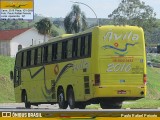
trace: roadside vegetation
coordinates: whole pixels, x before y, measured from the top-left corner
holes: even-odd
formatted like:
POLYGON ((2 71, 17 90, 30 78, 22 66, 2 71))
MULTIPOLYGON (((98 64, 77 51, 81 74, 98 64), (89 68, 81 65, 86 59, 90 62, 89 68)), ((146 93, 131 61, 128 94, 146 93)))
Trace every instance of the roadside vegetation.
POLYGON ((147 61, 150 61, 156 63, 160 63, 160 54, 153 54, 151 53, 147 55, 147 61))
POLYGON ((12 69, 13 71, 14 64, 14 60, 16 59, 8 57, 0 56, 0 92, 1 90, 0 95, 0 103, 15 102, 14 92, 13 85, 13 81, 10 80, 9 74, 12 69))

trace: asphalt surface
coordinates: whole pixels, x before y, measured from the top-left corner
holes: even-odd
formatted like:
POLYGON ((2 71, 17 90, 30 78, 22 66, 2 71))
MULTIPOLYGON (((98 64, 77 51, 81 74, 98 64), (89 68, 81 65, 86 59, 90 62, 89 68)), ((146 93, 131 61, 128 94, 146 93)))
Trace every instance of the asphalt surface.
MULTIPOLYGON (((25 107, 24 103, 0 103, 0 109, 25 109, 25 107)), ((59 108, 58 104, 51 105, 49 104, 40 104, 42 105, 34 106, 32 104, 31 109, 59 109, 59 108)))

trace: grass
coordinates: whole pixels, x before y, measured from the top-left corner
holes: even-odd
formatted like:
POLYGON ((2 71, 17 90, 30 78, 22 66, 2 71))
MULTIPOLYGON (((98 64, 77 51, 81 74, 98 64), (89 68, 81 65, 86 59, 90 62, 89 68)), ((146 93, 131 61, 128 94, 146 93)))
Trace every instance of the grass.
POLYGON ((136 101, 128 102, 127 104, 123 104, 122 107, 123 108, 132 108, 137 109, 135 108, 140 109, 155 109, 160 108, 160 101, 158 100, 156 100, 152 99, 154 100, 150 99, 144 98, 136 101))
POLYGON ((0 56, 0 75, 6 76, 9 77, 10 71, 13 70, 14 66, 14 63, 15 59, 7 56, 0 56))
POLYGON ((160 99, 160 68, 154 68, 148 67, 147 72, 148 79, 147 82, 147 94, 146 98, 149 99, 160 99))
POLYGON ((99 109, 100 107, 100 105, 98 104, 90 104, 92 105, 87 105, 86 108, 89 109, 99 109))
POLYGON ((0 94, 1 98, 0 96, 0 103, 4 103, 15 102, 15 98, 14 94, 13 90, 14 92, 13 83, 11 80, 8 79, 10 78, 2 75, 0 75, 0 92, 1 90, 0 94))
POLYGON ((10 102, 14 102, 15 100, 14 93, 13 82, 10 80, 9 75, 10 71, 13 70, 14 66, 14 60, 16 59, 4 56, 0 56, 0 92, 1 90, 0 94, 1 98, 0 96, 0 103, 5 102, 5 103, 10 102))
POLYGON ((149 53, 147 56, 147 61, 150 61, 156 63, 160 63, 160 54, 155 54, 149 53))

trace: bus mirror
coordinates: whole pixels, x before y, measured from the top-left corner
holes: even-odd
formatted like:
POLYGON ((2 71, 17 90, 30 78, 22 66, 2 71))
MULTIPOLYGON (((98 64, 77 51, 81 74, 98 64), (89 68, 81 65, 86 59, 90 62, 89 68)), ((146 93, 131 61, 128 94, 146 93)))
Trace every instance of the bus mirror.
POLYGON ((13 80, 13 71, 10 71, 10 79, 13 80))

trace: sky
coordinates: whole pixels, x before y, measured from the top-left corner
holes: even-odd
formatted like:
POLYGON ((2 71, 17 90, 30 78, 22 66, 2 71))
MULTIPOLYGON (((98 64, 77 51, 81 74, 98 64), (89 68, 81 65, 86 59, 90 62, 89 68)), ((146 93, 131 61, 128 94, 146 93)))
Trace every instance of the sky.
MULTIPOLYGON (((121 1, 122 0, 34 0, 34 12, 38 14, 42 15, 46 17, 50 17, 57 18, 61 17, 64 18, 71 10, 71 8, 74 3, 70 2, 72 1, 81 2, 86 4, 90 6, 94 11, 94 12, 88 7, 84 5, 80 4, 79 5, 81 9, 85 14, 87 17, 88 18, 94 18, 96 17, 94 13, 95 12, 98 18, 107 18, 109 14, 111 14, 114 9, 116 9, 121 1)), ((156 18, 159 18, 160 20, 160 0, 140 0, 145 2, 145 4, 151 6, 156 14, 156 18)))

